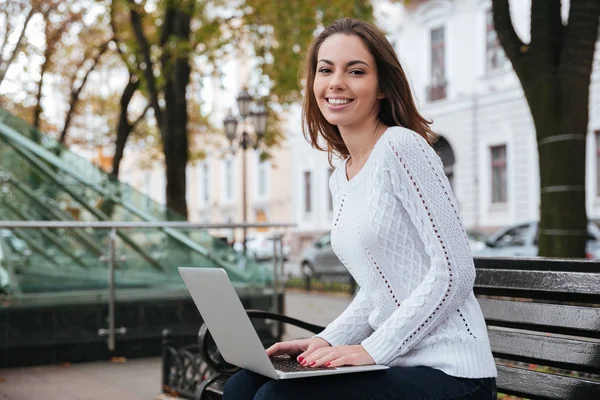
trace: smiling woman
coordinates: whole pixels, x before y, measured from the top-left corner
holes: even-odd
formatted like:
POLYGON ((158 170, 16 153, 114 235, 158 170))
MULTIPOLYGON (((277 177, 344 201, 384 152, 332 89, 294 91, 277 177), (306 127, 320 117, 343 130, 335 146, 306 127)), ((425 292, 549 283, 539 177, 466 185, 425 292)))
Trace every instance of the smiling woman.
POLYGON ((331 231, 331 246, 360 288, 349 307, 321 332, 313 338, 278 343, 266 350, 270 357, 285 355, 295 357, 299 364, 310 369, 377 364, 391 367, 380 371, 333 375, 314 379, 274 380, 243 370, 232 376, 225 386, 224 399, 412 399, 416 398, 470 400, 495 398, 496 369, 483 316, 473 292, 475 269, 467 238, 460 219, 457 203, 439 157, 431 145, 434 135, 427 121, 417 111, 406 77, 392 46, 375 26, 353 19, 342 19, 327 28, 316 38, 307 52, 305 69, 307 84, 303 107, 303 128, 308 141, 315 147, 345 160, 332 174, 329 183, 332 194, 334 222, 331 231))

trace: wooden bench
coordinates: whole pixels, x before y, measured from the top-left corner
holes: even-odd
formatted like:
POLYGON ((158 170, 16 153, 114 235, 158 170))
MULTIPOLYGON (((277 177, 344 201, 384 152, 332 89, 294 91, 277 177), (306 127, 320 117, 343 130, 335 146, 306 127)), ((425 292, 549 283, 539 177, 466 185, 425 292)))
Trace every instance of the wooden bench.
MULTIPOLYGON (((498 374, 498 392, 532 399, 573 400, 600 399, 600 263, 592 261, 533 259, 487 259, 476 259, 477 276, 475 290, 486 320, 493 353, 497 360, 498 374)), ((194 400, 221 399, 224 381, 237 369, 223 361, 204 325, 199 331, 199 344, 194 347, 195 353, 188 349, 174 349, 165 341, 163 357, 163 390, 194 400)), ((250 318, 266 318, 296 325, 314 333, 321 332, 322 327, 277 314, 248 310, 250 318)))

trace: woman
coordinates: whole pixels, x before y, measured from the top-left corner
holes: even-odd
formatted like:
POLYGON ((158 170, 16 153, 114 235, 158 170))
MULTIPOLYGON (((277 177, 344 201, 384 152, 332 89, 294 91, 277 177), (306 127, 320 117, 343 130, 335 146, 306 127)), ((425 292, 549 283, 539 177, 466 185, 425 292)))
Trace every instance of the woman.
POLYGON ((226 384, 224 399, 496 399, 495 367, 482 314, 473 293, 475 270, 456 202, 444 173, 442 163, 431 146, 433 134, 427 121, 418 113, 405 75, 392 46, 375 26, 353 19, 342 19, 327 28, 315 39, 308 52, 305 72, 307 81, 303 112, 305 134, 313 146, 345 160, 331 175, 330 186, 334 201, 334 222, 331 234, 333 249, 361 288, 348 308, 321 333, 312 338, 279 343, 266 350, 269 356, 284 354, 295 356, 302 365, 313 367, 335 367, 345 365, 385 364, 392 368, 381 371, 301 379, 274 381, 244 370, 231 377, 226 384))

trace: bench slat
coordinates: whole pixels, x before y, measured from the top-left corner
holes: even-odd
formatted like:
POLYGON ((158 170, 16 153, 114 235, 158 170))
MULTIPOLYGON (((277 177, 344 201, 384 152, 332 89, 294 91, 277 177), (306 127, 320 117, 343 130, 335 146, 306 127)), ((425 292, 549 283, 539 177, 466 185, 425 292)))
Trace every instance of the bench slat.
POLYGON ((488 325, 493 325, 497 323, 502 326, 513 327, 527 325, 528 329, 541 330, 549 330, 553 332, 561 332, 561 328, 565 328, 565 333, 579 330, 578 336, 600 337, 600 308, 581 307, 577 306, 505 300, 484 298, 477 298, 488 325))
POLYGON ((490 327, 488 333, 492 350, 497 357, 510 359, 515 356, 527 362, 578 370, 587 372, 600 373, 600 342, 594 342, 532 334, 523 332, 499 330, 490 327))
POLYGON ((576 272, 589 272, 600 273, 600 263, 596 260, 570 259, 544 258, 540 257, 532 258, 497 257, 492 258, 484 257, 475 257, 474 260, 477 271, 485 269, 509 269, 522 270, 553 271, 576 272))
POLYGON ((567 400, 600 399, 600 382, 539 372, 520 368, 510 367, 501 365, 497 367, 498 373, 497 383, 499 392, 519 396, 523 396, 532 399, 555 400, 567 400))
POLYGON ((600 296, 600 273, 571 272, 551 271, 529 271, 506 269, 482 269, 477 271, 477 276, 475 284, 476 288, 500 290, 498 289, 538 292, 546 292, 554 294, 561 293, 600 296))

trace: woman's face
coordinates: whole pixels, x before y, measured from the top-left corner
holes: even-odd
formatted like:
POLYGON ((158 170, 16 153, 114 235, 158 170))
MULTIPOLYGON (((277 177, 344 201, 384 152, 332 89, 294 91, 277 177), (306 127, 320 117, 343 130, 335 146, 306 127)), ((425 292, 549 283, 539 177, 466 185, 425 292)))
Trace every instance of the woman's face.
POLYGON ((373 57, 359 37, 342 34, 334 34, 325 40, 320 47, 318 53, 315 79, 313 85, 314 94, 319 108, 326 120, 331 124, 339 127, 348 126, 359 126, 369 119, 377 117, 379 106, 379 99, 383 98, 378 86, 378 78, 375 61, 373 57))

